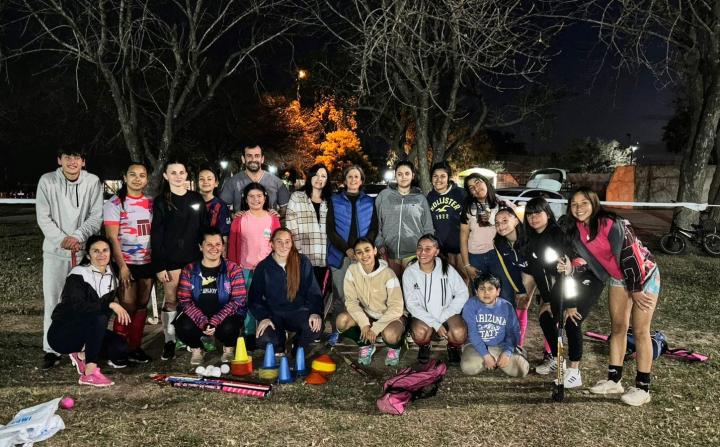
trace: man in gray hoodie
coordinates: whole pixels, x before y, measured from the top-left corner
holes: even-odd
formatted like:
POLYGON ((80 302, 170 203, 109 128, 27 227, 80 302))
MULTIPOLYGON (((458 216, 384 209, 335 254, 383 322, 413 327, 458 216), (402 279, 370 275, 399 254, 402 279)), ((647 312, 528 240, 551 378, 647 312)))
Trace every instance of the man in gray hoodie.
POLYGON ((63 149, 58 152, 57 162, 60 167, 54 171, 44 174, 39 180, 36 196, 36 213, 38 225, 43 233, 43 283, 44 305, 43 348, 45 354, 42 367, 47 370, 58 364, 61 357, 51 349, 47 340, 47 332, 50 326, 52 312, 59 301, 66 277, 74 264, 84 256, 84 243, 90 236, 99 232, 102 223, 103 189, 98 177, 83 170, 85 158, 81 150, 63 149))

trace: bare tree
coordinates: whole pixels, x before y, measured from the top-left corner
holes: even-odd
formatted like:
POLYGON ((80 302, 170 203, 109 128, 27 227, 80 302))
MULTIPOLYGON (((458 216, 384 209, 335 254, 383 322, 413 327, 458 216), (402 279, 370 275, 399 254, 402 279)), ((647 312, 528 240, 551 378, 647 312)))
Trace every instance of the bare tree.
MULTIPOLYGON (((634 0, 593 0, 585 2, 582 19, 598 27, 600 41, 607 45, 607 58, 619 69, 643 68, 649 70, 663 83, 679 83, 688 102, 690 117, 689 137, 684 145, 677 200, 683 202, 701 202, 709 157, 718 143, 718 126, 720 122, 720 0, 666 0, 656 1, 634 0)), ((677 223, 687 226, 696 220, 696 214, 692 210, 681 209, 676 216, 677 223)), ((717 170, 709 200, 720 201, 720 174, 717 170)))
MULTIPOLYGON (((85 66, 94 67, 106 85, 115 107, 122 137, 131 159, 137 161, 148 160, 154 168, 151 185, 157 187, 162 173, 162 167, 174 146, 177 134, 191 121, 198 118, 215 96, 223 82, 255 62, 253 55, 260 48, 284 33, 289 28, 278 21, 266 20, 264 16, 283 4, 281 0, 78 0, 67 2, 59 0, 19 0, 29 22, 39 29, 15 54, 41 51, 58 54, 57 65, 74 67, 78 71, 85 66)), ((241 79, 251 89, 253 79, 241 79)), ((78 97, 82 98, 82 85, 77 84, 78 97)))
POLYGON ((429 164, 447 158, 455 148, 484 128, 507 126, 520 122, 536 111, 537 101, 519 101, 513 110, 498 111, 497 104, 507 104, 506 92, 521 92, 527 100, 532 97, 524 91, 544 73, 551 56, 548 42, 563 25, 563 20, 548 20, 550 5, 563 6, 564 1, 480 0, 449 0, 427 1, 403 0, 356 0, 341 2, 326 0, 300 0, 301 7, 310 13, 312 23, 319 25, 337 39, 350 63, 349 76, 363 107, 376 112, 376 118, 397 146, 410 123, 414 130, 412 157, 416 157, 423 189, 430 190, 429 164))

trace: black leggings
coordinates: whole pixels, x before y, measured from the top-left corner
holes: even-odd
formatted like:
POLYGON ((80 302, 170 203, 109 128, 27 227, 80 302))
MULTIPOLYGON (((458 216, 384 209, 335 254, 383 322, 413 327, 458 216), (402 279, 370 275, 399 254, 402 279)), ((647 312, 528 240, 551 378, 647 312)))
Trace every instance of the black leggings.
MULTIPOLYGON (((590 312, 597 302, 605 284, 590 273, 576 275, 575 279, 577 284, 578 296, 572 300, 566 298, 563 303, 563 309, 576 307, 582 318, 577 324, 569 318, 565 322, 565 331, 568 341, 568 357, 571 362, 581 361, 583 352, 583 339, 582 322, 588 317, 590 312)), ((539 320, 544 336, 551 348, 553 356, 557 356, 557 326, 561 319, 560 307, 563 279, 562 277, 553 287, 551 293, 551 312, 544 312, 540 315, 539 320)))
POLYGON ((68 354, 85 350, 85 363, 98 363, 99 357, 104 357, 114 361, 127 359, 128 347, 124 338, 107 329, 108 317, 104 315, 89 315, 78 317, 70 321, 53 321, 48 331, 48 342, 53 350, 62 354, 68 354))
MULTIPOLYGON (((173 322, 176 332, 176 336, 184 343, 192 348, 198 348, 202 347, 201 337, 204 336, 203 331, 197 326, 193 320, 184 313, 181 313, 173 322)), ((237 315, 230 315, 224 319, 222 323, 215 329, 214 337, 222 343, 226 347, 235 347, 238 338, 244 327, 244 318, 237 315)))
POLYGON ((301 309, 301 310, 285 312, 274 312, 270 318, 276 328, 267 327, 263 334, 257 342, 259 348, 263 348, 267 343, 272 343, 276 352, 285 352, 286 331, 290 331, 295 332, 295 337, 293 341, 293 350, 299 346, 306 348, 318 337, 319 332, 313 332, 310 327, 309 322, 310 311, 301 309))

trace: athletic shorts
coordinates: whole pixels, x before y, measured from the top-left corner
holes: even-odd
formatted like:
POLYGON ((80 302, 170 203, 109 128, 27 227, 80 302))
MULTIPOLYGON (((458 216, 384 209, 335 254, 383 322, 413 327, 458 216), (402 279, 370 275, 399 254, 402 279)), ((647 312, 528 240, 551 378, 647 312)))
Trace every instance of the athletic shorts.
POLYGON ((132 264, 127 264, 133 278, 137 280, 140 279, 151 279, 155 278, 155 272, 152 266, 153 265, 149 263, 147 264, 136 265, 132 264))
MULTIPOLYGON (((656 266, 655 270, 651 276, 647 278, 643 286, 643 291, 654 295, 659 297, 661 283, 660 278, 659 268, 656 266)), ((624 280, 620 279, 616 279, 611 277, 609 283, 610 287, 620 287, 627 288, 624 280)))

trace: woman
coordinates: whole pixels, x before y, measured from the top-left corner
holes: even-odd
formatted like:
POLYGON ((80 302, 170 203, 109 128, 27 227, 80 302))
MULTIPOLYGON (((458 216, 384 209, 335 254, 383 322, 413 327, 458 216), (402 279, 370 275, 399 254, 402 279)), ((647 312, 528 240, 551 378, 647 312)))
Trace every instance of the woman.
MULTIPOLYGON (((245 280, 245 285, 248 291, 251 285, 254 271, 259 262, 266 258, 271 252, 270 238, 273 232, 281 226, 278 215, 269 211, 270 207, 268 194, 264 186, 259 183, 251 182, 243 190, 243 197, 241 207, 242 212, 235 217, 231 226, 228 251, 228 259, 238 264, 242 267, 245 280)), ((256 327, 256 318, 249 312, 244 323, 245 334, 252 334, 256 327)), ((254 336, 250 335, 247 341, 251 350, 255 344, 254 336)))
POLYGON ((533 277, 523 272, 527 265, 522 245, 525 238, 525 229, 512 208, 502 207, 497 211, 495 218, 496 235, 494 239, 494 246, 498 262, 501 267, 501 275, 497 278, 501 281, 500 296, 512 304, 515 310, 519 322, 520 336, 518 346, 523 348, 526 332, 530 302, 535 290, 533 277))
POLYGON ((433 189, 428 193, 427 198, 436 235, 440 244, 440 252, 445 255, 452 266, 462 275, 464 271, 460 254, 460 218, 463 205, 466 196, 465 191, 450 180, 452 176, 452 168, 445 162, 440 162, 432 166, 431 175, 433 189))
MULTIPOLYGON (((365 237, 374 241, 376 237, 378 224, 374 203, 374 199, 363 192, 362 187, 365 180, 364 170, 356 164, 343 170, 343 175, 345 190, 334 194, 328 202, 328 209, 326 227, 328 242, 327 264, 331 269, 333 288, 333 302, 330 321, 334 323, 338 314, 344 310, 344 276, 351 263, 356 261, 353 247, 358 238, 365 237)), ((334 345, 338 339, 338 334, 335 330, 329 340, 329 344, 334 345)))
POLYGON ((415 176, 413 163, 406 160, 396 163, 395 168, 396 185, 392 185, 379 193, 375 202, 375 207, 378 217, 378 232, 376 243, 380 250, 381 255, 387 255, 389 265, 393 270, 398 278, 402 277, 403 270, 414 257, 418 239, 424 234, 434 234, 434 230, 429 206, 426 198, 418 187, 412 186, 415 176))
POLYGON ((120 325, 128 325, 131 320, 126 310, 116 301, 118 281, 110 265, 113 255, 110 241, 103 236, 95 235, 89 237, 86 243, 86 256, 79 265, 73 268, 67 278, 61 296, 61 300, 54 310, 52 316, 52 322, 48 332, 48 342, 54 351, 69 355, 80 376, 78 384, 100 387, 114 385, 113 381, 103 374, 98 366, 98 361, 101 354, 105 354, 111 362, 123 363, 127 361, 127 345, 122 337, 107 329, 109 315, 113 312, 120 325))
POLYGON ((208 225, 207 213, 204 200, 199 193, 188 190, 186 186, 188 175, 184 162, 172 160, 166 163, 163 175, 163 184, 161 193, 155 199, 153 205, 153 222, 151 236, 152 257, 157 279, 163 283, 164 301, 161 314, 165 341, 161 360, 174 359, 176 338, 174 326, 170 323, 177 317, 177 290, 181 269, 199 258, 198 246, 203 231, 208 225))
POLYGON ((210 228, 204 231, 200 249, 203 257, 198 261, 190 264, 182 270, 177 295, 182 307, 182 312, 173 323, 179 339, 191 348, 191 365, 200 365, 204 357, 202 337, 213 337, 223 345, 222 362, 226 363, 234 359, 234 349, 237 339, 243 328, 243 324, 247 310, 246 289, 242 268, 234 262, 223 259, 224 241, 221 232, 216 228, 210 228))
POLYGON ((431 342, 434 334, 447 340, 448 361, 452 364, 460 364, 461 349, 467 338, 467 328, 462 318, 462 309, 469 296, 467 285, 459 274, 440 254, 439 240, 433 234, 425 234, 418 240, 416 249, 417 261, 412 261, 405 270, 403 276, 403 288, 406 307, 412 318, 410 325, 413 341, 419 346, 418 361, 422 364, 429 362, 431 351, 431 342))
POLYGON ((635 380, 635 387, 631 387, 621 398, 624 403, 634 406, 640 406, 650 401, 649 387, 653 356, 653 351, 650 336, 650 328, 660 289, 660 271, 651 253, 634 234, 627 221, 603 209, 596 193, 588 188, 578 188, 571 197, 568 215, 571 219, 569 233, 573 246, 586 261, 589 269, 601 280, 609 279, 609 306, 611 325, 610 351, 608 371, 608 379, 600 381, 589 390, 595 394, 612 394, 625 392, 621 382, 628 326, 632 325, 635 336, 637 372, 635 380))
POLYGON ((292 193, 287 207, 285 224, 287 228, 291 230, 297 250, 308 258, 313 266, 314 273, 319 286, 323 292, 327 282, 327 236, 326 223, 328 207, 328 201, 332 193, 329 182, 329 172, 324 164, 315 164, 306 173, 306 181, 302 189, 292 193))
MULTIPOLYGON (((492 183, 477 173, 473 173, 465 178, 464 185, 467 195, 463 207, 460 219, 460 250, 462 260, 467 277, 471 280, 481 273, 490 273, 497 278, 501 276, 500 266, 493 248, 493 241, 496 231, 494 226, 495 216, 501 203, 497 199, 492 183)), ((502 202, 504 206, 513 206, 502 202)))
POLYGON ((115 262, 119 269, 119 277, 121 288, 120 303, 130 316, 130 324, 124 325, 116 318, 113 328, 114 332, 124 337, 127 341, 130 352, 127 360, 134 363, 148 363, 151 359, 141 348, 142 337, 147 315, 147 307, 153 287, 154 271, 151 262, 150 236, 153 217, 153 199, 144 195, 144 190, 148 183, 148 170, 142 163, 131 163, 123 176, 123 186, 103 206, 103 216, 105 233, 112 244, 115 262))
POLYGON ((293 356, 299 346, 305 349, 319 336, 322 325, 322 296, 314 276, 312 265, 308 257, 300 254, 293 244, 293 234, 288 228, 282 227, 274 231, 271 239, 272 253, 257 265, 249 295, 249 304, 250 310, 259 322, 256 331, 256 338, 262 346, 272 342, 277 353, 285 352, 286 331, 294 332, 293 356))
POLYGON ((405 318, 403 314, 403 299, 400 283, 385 261, 378 259, 378 250, 369 238, 361 238, 356 241, 354 248, 357 261, 348 268, 344 281, 344 290, 347 310, 338 315, 336 325, 342 336, 352 339, 360 346, 358 362, 364 365, 369 365, 376 350, 375 343, 377 336, 381 335, 388 348, 385 364, 390 367, 399 364, 402 339, 405 329, 405 318))

